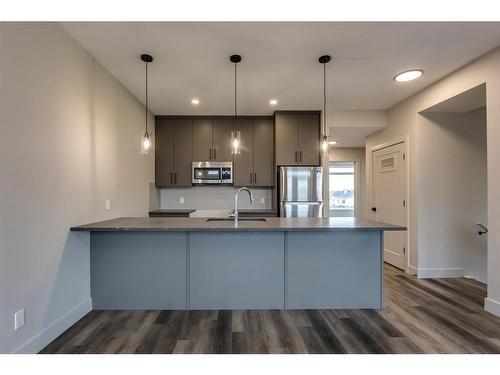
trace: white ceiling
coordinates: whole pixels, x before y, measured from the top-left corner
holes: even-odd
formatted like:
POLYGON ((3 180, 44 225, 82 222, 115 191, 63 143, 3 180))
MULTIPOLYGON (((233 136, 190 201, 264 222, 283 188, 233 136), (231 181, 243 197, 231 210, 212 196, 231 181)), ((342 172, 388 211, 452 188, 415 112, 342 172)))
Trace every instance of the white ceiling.
POLYGON ((231 114, 233 110, 233 66, 228 60, 229 54, 238 53, 244 57, 239 66, 239 114, 271 114, 275 109, 268 104, 271 98, 279 99, 278 109, 320 109, 322 105, 322 67, 317 61, 318 56, 327 53, 335 57, 328 67, 328 109, 386 109, 477 57, 496 47, 500 42, 500 23, 443 23, 333 22, 313 23, 269 22, 252 23, 214 22, 210 23, 188 22, 133 23, 129 22, 88 23, 80 22, 60 24, 111 73, 140 100, 144 103, 144 65, 139 59, 140 53, 151 53, 156 60, 150 65, 150 109, 156 114, 231 114), (422 79, 406 83, 393 82, 394 74, 411 68, 420 68, 426 72, 422 79), (195 97, 201 101, 199 107, 193 107, 190 100, 195 97))

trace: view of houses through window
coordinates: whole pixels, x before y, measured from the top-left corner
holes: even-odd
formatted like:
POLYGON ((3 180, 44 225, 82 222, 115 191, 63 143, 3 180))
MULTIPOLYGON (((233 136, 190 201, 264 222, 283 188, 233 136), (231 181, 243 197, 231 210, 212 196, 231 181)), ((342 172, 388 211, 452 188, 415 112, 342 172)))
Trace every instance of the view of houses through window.
POLYGON ((345 217, 350 217, 355 216, 355 162, 351 161, 346 162, 342 161, 331 161, 329 168, 329 208, 330 216, 345 217))

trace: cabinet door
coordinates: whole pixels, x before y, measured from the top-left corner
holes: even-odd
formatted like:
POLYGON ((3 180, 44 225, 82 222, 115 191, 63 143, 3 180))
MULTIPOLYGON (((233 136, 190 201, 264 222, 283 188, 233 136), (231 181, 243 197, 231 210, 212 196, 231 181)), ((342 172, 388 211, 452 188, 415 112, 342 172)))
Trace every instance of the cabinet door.
POLYGON ((294 165, 298 164, 298 144, 297 121, 297 114, 293 112, 276 112, 276 165, 294 165))
POLYGON ((175 155, 174 159, 175 163, 174 176, 174 186, 192 186, 192 180, 191 176, 192 168, 192 150, 193 136, 192 125, 193 119, 182 118, 175 120, 175 155))
POLYGON ((233 129, 233 118, 229 117, 220 117, 218 118, 214 118, 212 125, 212 146, 214 150, 214 154, 212 155, 212 159, 216 161, 223 162, 228 162, 233 160, 231 152, 231 132, 233 129))
POLYGON ((155 182, 157 186, 164 187, 172 186, 172 175, 174 168, 174 123, 172 119, 157 117, 155 121, 155 182))
POLYGON ((236 128, 241 132, 241 153, 234 156, 234 186, 247 186, 251 185, 253 181, 254 165, 254 139, 253 122, 251 118, 238 119, 236 128))
POLYGON ((208 161, 212 160, 211 156, 212 142, 212 120, 210 119, 197 118, 193 120, 193 133, 192 146, 193 148, 192 159, 194 162, 203 161, 208 161))
POLYGON ((254 135, 254 173, 253 186, 273 186, 274 184, 274 122, 272 118, 267 119, 265 118, 256 118, 253 123, 254 135))
POLYGON ((310 112, 306 113, 298 113, 297 118, 298 128, 299 160, 300 164, 317 166, 320 165, 320 114, 316 112, 310 112))

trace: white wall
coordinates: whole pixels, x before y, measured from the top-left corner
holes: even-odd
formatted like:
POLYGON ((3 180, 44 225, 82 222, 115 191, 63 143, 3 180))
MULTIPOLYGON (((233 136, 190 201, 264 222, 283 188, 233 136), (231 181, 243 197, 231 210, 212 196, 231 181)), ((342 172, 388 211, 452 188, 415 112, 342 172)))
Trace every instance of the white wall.
MULTIPOLYGON (((500 316, 500 273, 496 272, 500 265, 500 192, 498 188, 500 181, 500 148, 497 143, 500 138, 500 79, 498 72, 500 64, 500 50, 498 48, 476 60, 416 94, 393 107, 388 112, 388 128, 367 137, 367 150, 375 145, 391 141, 397 138, 409 136, 409 203, 410 253, 410 265, 418 269, 420 265, 420 259, 426 249, 420 246, 420 226, 426 226, 423 216, 419 218, 419 213, 423 208, 420 202, 422 186, 421 179, 422 168, 418 167, 420 160, 420 148, 429 140, 419 127, 419 122, 422 117, 419 112, 481 84, 486 83, 487 96, 487 169, 488 223, 490 231, 488 235, 488 298, 486 302, 486 309, 500 316)), ((367 167, 367 196, 371 195, 371 168, 367 167)), ((366 162, 367 166, 371 166, 371 154, 367 152, 366 162)))
POLYGON ((367 212, 366 191, 366 181, 365 177, 366 173, 365 162, 365 148, 329 148, 329 161, 354 161, 356 164, 356 184, 357 184, 355 193, 356 205, 356 216, 364 218, 368 218, 370 217, 367 212))
POLYGON ((37 351, 72 324, 90 309, 89 235, 82 233, 69 233, 69 226, 124 215, 146 215, 149 203, 148 183, 154 180, 154 156, 140 156, 139 135, 144 123, 144 107, 55 23, 0 23, 0 264, 0 353, 37 351), (14 332, 14 312, 25 308, 26 325, 14 332), (105 199, 111 199, 112 209, 105 211, 105 199))
POLYGON ((486 274, 487 236, 478 236, 476 222, 487 223, 486 135, 486 110, 482 108, 465 114, 433 113, 425 114, 419 123, 419 130, 427 142, 421 144, 419 149, 420 187, 420 221, 427 224, 420 226, 420 249, 426 249, 420 252, 419 269, 439 271, 465 275, 487 283, 486 274))

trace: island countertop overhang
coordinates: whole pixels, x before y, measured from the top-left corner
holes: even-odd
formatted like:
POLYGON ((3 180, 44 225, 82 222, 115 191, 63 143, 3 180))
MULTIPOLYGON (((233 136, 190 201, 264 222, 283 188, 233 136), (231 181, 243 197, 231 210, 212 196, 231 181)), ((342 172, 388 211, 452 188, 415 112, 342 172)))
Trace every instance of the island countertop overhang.
POLYGON ((104 232, 185 232, 212 231, 223 232, 246 231, 271 231, 280 232, 305 231, 404 231, 407 227, 364 219, 332 217, 326 218, 265 218, 267 221, 239 221, 237 227, 234 222, 214 221, 207 221, 207 218, 171 218, 155 217, 151 218, 143 217, 121 217, 113 219, 71 227, 71 231, 104 232))

